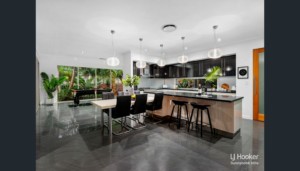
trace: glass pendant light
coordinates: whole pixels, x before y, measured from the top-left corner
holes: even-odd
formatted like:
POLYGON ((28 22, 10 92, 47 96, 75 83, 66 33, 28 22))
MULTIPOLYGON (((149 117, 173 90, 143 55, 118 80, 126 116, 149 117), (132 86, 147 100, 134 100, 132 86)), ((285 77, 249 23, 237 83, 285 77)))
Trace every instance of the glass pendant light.
POLYGON ((213 25, 214 37, 214 45, 215 47, 208 52, 208 57, 211 58, 218 58, 222 56, 222 52, 221 49, 217 48, 216 47, 217 40, 216 35, 216 30, 218 27, 216 24, 214 27, 213 25))
POLYGON ((178 62, 184 64, 182 63, 187 63, 188 61, 188 56, 185 55, 184 52, 185 51, 184 46, 184 41, 185 37, 181 37, 182 41, 182 55, 178 57, 178 62))
MULTIPOLYGON (((136 67, 139 68, 145 68, 146 66, 146 62, 140 59, 141 60, 137 61, 136 63, 136 67)), ((140 38, 139 37, 140 45, 140 58, 142 57, 142 52, 141 54, 142 48, 142 40, 144 39, 140 38)))
POLYGON ((158 60, 157 65, 161 67, 164 67, 166 63, 164 58, 165 58, 164 54, 163 53, 163 44, 160 44, 161 50, 161 59, 158 60))
POLYGON ((113 34, 116 32, 113 30, 111 30, 112 38, 112 44, 113 52, 113 56, 108 58, 107 59, 106 61, 107 65, 112 66, 118 66, 120 63, 119 59, 116 57, 116 54, 114 45, 113 34))

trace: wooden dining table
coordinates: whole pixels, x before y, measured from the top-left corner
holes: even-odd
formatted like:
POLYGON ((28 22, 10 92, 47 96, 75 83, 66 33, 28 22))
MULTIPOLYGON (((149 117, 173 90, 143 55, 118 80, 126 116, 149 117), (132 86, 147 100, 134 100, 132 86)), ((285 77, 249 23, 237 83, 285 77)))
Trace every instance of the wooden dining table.
MULTIPOLYGON (((102 125, 104 125, 104 115, 103 110, 105 109, 109 109, 108 118, 108 123, 109 135, 112 136, 112 108, 114 108, 116 107, 117 99, 106 99, 108 100, 103 100, 91 101, 92 104, 100 108, 100 112, 102 125)), ((154 98, 154 95, 152 94, 148 94, 147 99, 147 103, 153 102, 154 98)), ((135 102, 133 99, 131 102, 131 104, 132 106, 135 102)))

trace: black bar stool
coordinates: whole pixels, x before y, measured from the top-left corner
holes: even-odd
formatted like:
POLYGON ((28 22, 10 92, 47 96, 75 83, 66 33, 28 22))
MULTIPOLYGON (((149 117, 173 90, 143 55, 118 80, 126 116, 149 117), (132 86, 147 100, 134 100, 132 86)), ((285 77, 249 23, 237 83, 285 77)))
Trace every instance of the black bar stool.
POLYGON ((172 109, 171 116, 169 120, 169 128, 170 126, 170 125, 172 118, 175 106, 178 106, 177 115, 177 123, 178 121, 177 125, 178 123, 177 127, 178 129, 180 128, 181 116, 181 112, 182 106, 185 106, 187 117, 187 124, 188 122, 188 118, 189 118, 188 114, 188 110, 187 106, 188 102, 184 101, 173 100, 171 101, 175 104, 174 105, 172 109))
POLYGON ((198 104, 194 102, 189 103, 191 104, 193 108, 192 111, 190 119, 188 129, 188 133, 190 129, 190 126, 192 119, 194 111, 195 108, 197 110, 196 123, 196 128, 198 128, 198 120, 199 110, 201 110, 201 138, 202 136, 203 117, 203 110, 207 110, 207 112, 209 123, 210 128, 211 132, 211 134, 214 134, 212 125, 209 111, 208 107, 210 107, 210 105, 204 105, 198 104))

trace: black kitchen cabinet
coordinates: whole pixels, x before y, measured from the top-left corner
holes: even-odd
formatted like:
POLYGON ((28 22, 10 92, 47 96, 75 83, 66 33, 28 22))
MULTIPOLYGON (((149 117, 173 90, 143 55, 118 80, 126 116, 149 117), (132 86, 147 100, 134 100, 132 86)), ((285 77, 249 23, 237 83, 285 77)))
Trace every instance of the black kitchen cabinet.
POLYGON ((203 71, 202 75, 203 77, 206 73, 210 72, 210 71, 213 67, 218 66, 222 68, 221 65, 221 58, 216 58, 218 59, 211 59, 203 60, 203 71))
POLYGON ((199 65, 199 61, 192 61, 194 62, 190 62, 192 66, 193 70, 192 69, 193 75, 193 77, 198 77, 199 75, 199 68, 200 70, 199 65))
POLYGON ((149 70, 150 78, 154 78, 153 67, 154 67, 151 63, 149 66, 149 70))
POLYGON ((193 71, 194 73, 193 69, 194 71, 193 66, 191 62, 189 62, 185 64, 185 69, 186 77, 193 77, 193 71))
POLYGON ((133 75, 141 76, 141 72, 142 73, 144 72, 141 70, 144 70, 136 67, 136 63, 134 60, 133 65, 133 75))
POLYGON ((167 65, 163 67, 161 67, 161 69, 162 75, 161 73, 162 77, 163 78, 169 78, 169 66, 167 65))
POLYGON ((183 68, 183 64, 176 64, 178 65, 174 65, 176 66, 176 71, 175 69, 176 74, 176 78, 178 78, 183 77, 184 73, 183 68))
POLYGON ((168 75, 166 71, 167 71, 167 66, 161 67, 157 65, 156 66, 156 72, 155 77, 158 78, 167 78, 167 74, 168 75))
POLYGON ((161 67, 156 64, 151 64, 150 67, 150 78, 168 78, 169 76, 168 68, 167 66, 161 67))
POLYGON ((150 78, 159 78, 160 74, 160 70, 158 65, 154 64, 151 64, 150 67, 150 78))
POLYGON ((203 61, 194 61, 190 62, 192 66, 192 77, 202 77, 204 74, 203 65, 203 61))
POLYGON ((156 65, 154 64, 152 64, 149 66, 150 70, 150 78, 155 78, 156 72, 157 72, 156 65))
POLYGON ((180 75, 177 75, 177 67, 174 65, 168 65, 166 70, 167 72, 168 78, 176 78, 180 75))
MULTIPOLYGON (((224 76, 235 76, 236 74, 236 56, 234 55, 230 55, 228 56, 224 56, 220 58, 214 59, 208 59, 196 61, 192 61, 184 64, 175 64, 167 65, 163 67, 160 67, 156 64, 152 64, 149 66, 150 74, 150 78, 172 78, 193 77, 203 77, 208 72, 215 66, 217 66, 221 67, 223 77, 224 76)), ((134 71, 137 75, 141 75, 143 72, 144 74, 143 70, 137 69, 134 62, 134 71)))
POLYGON ((175 72, 175 78, 187 77, 186 66, 186 64, 175 64, 174 71, 172 72, 175 72))
POLYGON ((231 55, 231 56, 222 57, 221 59, 222 63, 222 75, 225 76, 235 76, 236 74, 236 57, 235 55, 231 55))

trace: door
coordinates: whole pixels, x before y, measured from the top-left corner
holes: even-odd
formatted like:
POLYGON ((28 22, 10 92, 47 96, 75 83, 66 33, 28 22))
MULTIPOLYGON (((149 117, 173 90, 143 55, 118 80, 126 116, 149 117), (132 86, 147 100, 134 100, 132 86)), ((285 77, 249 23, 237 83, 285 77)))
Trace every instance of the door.
POLYGON ((265 57, 264 52, 264 48, 260 48, 258 49, 254 49, 253 52, 253 119, 256 120, 260 121, 264 121, 265 114, 264 107, 264 78, 265 62, 264 64, 265 57))

